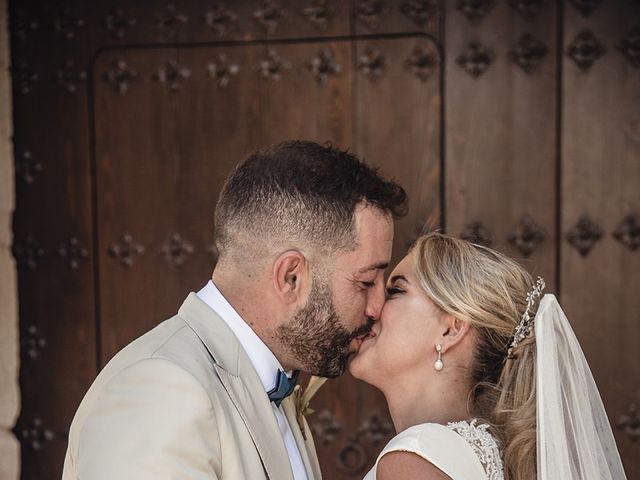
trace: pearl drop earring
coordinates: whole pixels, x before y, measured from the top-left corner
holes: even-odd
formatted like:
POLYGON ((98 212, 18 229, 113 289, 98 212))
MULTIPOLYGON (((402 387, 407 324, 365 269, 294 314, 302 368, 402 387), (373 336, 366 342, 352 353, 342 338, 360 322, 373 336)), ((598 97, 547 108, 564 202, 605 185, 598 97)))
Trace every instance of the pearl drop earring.
POLYGON ((443 364, 441 357, 442 347, 439 343, 435 347, 437 354, 438 352, 438 357, 434 364, 434 367, 436 371, 440 371, 442 370, 444 365, 443 364))

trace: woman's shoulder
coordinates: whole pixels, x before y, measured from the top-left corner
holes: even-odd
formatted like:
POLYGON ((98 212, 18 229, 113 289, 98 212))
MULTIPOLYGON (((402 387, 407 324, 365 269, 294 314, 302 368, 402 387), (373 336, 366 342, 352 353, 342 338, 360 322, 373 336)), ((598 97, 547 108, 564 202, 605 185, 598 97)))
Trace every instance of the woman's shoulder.
POLYGON ((427 423, 412 426, 396 435, 385 447, 379 456, 378 461, 388 453, 396 451, 412 452, 426 460, 455 480, 473 479, 502 480, 503 476, 500 454, 498 443, 489 431, 489 425, 479 424, 476 419, 471 421, 454 422, 446 425, 427 423))
POLYGON ((477 418, 469 422, 465 421, 451 422, 447 424, 447 428, 455 432, 463 438, 471 448, 482 465, 488 480, 502 480, 504 477, 500 445, 498 441, 490 432, 491 427, 487 424, 478 424, 477 418))

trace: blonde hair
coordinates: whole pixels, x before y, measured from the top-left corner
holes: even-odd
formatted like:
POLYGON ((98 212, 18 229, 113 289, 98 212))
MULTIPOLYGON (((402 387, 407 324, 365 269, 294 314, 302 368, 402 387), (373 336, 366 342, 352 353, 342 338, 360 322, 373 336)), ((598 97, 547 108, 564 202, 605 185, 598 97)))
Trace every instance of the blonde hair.
MULTIPOLYGON (((468 380, 472 386, 469 399, 471 412, 491 424, 503 448, 503 460, 505 479, 514 480, 536 478, 535 337, 531 335, 513 350, 514 358, 506 360, 507 351, 515 329, 526 307, 528 292, 532 290, 534 283, 528 272, 516 262, 492 249, 439 233, 430 233, 419 238, 412 248, 415 259, 416 274, 422 288, 434 303, 443 311, 469 323, 477 334, 473 363, 468 380)), ((535 316, 535 307, 531 314, 535 316)))

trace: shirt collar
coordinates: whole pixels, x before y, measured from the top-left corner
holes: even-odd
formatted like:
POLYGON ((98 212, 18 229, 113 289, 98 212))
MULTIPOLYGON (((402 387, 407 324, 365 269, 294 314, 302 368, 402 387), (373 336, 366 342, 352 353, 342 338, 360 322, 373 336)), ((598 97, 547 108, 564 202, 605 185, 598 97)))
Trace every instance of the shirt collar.
POLYGON ((230 328, 247 354, 257 373, 266 391, 270 391, 276 387, 279 370, 285 370, 272 352, 254 331, 242 318, 234 308, 227 300, 213 282, 210 279, 207 283, 196 295, 218 314, 230 328))

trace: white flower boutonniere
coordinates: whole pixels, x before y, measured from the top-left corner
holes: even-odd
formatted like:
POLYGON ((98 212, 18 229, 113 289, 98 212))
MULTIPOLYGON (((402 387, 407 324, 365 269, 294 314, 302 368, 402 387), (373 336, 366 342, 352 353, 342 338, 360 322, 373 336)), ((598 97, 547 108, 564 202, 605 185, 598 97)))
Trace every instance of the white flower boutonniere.
POLYGON ((293 393, 295 401, 296 411, 296 418, 304 439, 307 440, 303 420, 305 416, 314 412, 314 410, 310 408, 310 401, 324 383, 326 382, 327 378, 312 376, 305 390, 303 390, 300 385, 296 385, 293 393))

